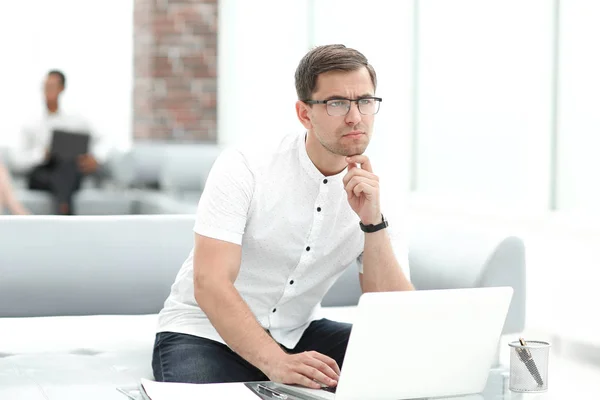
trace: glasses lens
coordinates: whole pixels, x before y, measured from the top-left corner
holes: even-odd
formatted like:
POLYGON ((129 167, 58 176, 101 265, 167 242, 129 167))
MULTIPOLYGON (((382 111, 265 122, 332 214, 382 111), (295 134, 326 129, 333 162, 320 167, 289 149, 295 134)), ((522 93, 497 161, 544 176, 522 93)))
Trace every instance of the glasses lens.
POLYGON ((349 100, 339 100, 336 99, 327 101, 327 113, 331 116, 342 116, 347 114, 351 104, 349 100))
POLYGON ((359 111, 363 114, 366 115, 373 115, 377 113, 379 109, 380 103, 378 100, 370 98, 365 98, 367 99, 360 99, 358 102, 359 111))

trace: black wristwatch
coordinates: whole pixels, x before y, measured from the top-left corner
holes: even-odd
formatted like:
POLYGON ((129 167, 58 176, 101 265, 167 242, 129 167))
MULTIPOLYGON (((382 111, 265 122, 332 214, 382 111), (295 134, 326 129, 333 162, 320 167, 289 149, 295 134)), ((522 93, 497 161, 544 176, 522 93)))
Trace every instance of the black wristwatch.
POLYGON ((365 225, 361 222, 359 222, 359 225, 362 231, 367 233, 371 233, 376 232, 382 229, 384 229, 388 227, 388 222, 382 214, 382 222, 378 224, 374 225, 373 224, 365 225))

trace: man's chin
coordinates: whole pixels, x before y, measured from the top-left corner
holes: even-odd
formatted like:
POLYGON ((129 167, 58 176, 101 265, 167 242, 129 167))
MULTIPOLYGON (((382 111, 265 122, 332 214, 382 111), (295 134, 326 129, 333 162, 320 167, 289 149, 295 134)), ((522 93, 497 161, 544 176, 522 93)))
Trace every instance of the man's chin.
POLYGON ((344 150, 341 155, 348 157, 354 156, 357 155, 361 155, 366 151, 366 147, 368 146, 361 146, 359 147, 355 147, 347 149, 344 150))
POLYGON ((322 143, 324 148, 328 150, 330 153, 341 156, 348 157, 358 155, 362 155, 366 150, 368 146, 368 143, 355 144, 351 145, 326 146, 326 145, 322 143))

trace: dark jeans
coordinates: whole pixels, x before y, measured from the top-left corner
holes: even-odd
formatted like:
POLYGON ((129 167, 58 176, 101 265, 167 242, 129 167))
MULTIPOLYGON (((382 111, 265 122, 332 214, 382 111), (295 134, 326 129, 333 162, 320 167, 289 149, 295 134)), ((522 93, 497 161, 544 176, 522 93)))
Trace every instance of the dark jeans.
MULTIPOLYGON (((262 381, 269 380, 260 370, 249 363, 225 345, 208 339, 179 333, 161 332, 156 335, 152 364, 155 381, 191 383, 212 383, 262 381)), ((352 325, 321 319, 310 324, 294 349, 283 349, 290 353, 300 353, 306 351, 316 351, 332 358, 342 367, 352 325)))
POLYGON ((79 171, 76 160, 62 160, 53 158, 47 162, 34 168, 29 175, 28 183, 29 189, 47 191, 53 194, 55 205, 55 212, 62 215, 61 205, 67 204, 68 208, 68 214, 73 214, 72 198, 74 193, 79 190, 82 178, 82 174, 79 171))

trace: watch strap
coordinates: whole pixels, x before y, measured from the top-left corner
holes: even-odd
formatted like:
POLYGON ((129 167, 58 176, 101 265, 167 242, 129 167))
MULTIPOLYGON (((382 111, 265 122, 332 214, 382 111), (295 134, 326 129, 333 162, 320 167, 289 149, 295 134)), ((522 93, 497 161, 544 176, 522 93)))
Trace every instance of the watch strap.
POLYGON ((368 233, 372 233, 386 228, 389 226, 388 222, 382 214, 382 220, 383 221, 378 224, 372 224, 366 225, 359 221, 359 225, 362 231, 368 233))

